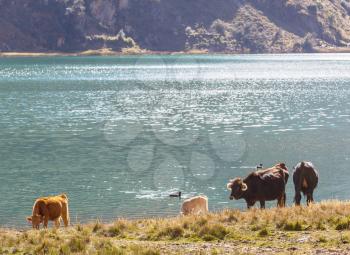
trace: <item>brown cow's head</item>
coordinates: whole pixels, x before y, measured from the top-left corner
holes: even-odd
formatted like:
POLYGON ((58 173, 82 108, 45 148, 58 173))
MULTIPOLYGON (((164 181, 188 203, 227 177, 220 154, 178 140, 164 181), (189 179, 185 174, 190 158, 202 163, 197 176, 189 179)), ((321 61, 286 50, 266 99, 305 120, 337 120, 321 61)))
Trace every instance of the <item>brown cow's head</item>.
POLYGON ((32 215, 34 216, 27 217, 27 221, 31 223, 32 223, 32 227, 35 229, 39 229, 40 227, 40 225, 43 221, 43 216, 39 215, 32 215))
POLYGON ((248 187, 243 181, 241 178, 236 178, 232 180, 227 184, 227 188, 230 190, 231 190, 230 200, 236 199, 237 200, 241 198, 243 194, 248 188, 248 187))

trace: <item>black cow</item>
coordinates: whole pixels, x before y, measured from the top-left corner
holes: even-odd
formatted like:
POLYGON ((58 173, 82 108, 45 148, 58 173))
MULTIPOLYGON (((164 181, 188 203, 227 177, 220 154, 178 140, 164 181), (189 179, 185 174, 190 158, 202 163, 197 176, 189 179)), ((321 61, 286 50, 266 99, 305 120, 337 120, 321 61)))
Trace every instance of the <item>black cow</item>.
POLYGON ((239 177, 232 180, 227 184, 227 188, 231 191, 230 200, 236 199, 237 200, 242 198, 246 201, 248 209, 254 205, 258 200, 260 203, 260 207, 265 209, 265 201, 278 200, 277 206, 284 207, 286 200, 285 187, 288 180, 289 175, 288 170, 284 163, 280 163, 269 169, 255 171, 251 173, 243 180, 239 177))
POLYGON ((319 176, 317 171, 311 162, 306 162, 304 161, 299 163, 294 167, 293 180, 295 188, 295 196, 294 200, 296 205, 300 205, 301 198, 301 194, 300 194, 302 191, 305 197, 306 194, 307 198, 307 205, 314 201, 313 196, 313 192, 316 187, 317 187, 319 176))

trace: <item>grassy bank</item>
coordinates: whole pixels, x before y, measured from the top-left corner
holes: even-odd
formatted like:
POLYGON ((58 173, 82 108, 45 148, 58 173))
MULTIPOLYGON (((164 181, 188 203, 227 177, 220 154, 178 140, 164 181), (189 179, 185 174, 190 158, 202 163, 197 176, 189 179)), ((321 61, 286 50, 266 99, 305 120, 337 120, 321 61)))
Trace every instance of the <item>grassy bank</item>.
POLYGON ((255 209, 245 212, 234 210, 228 210, 201 216, 135 220, 119 219, 110 224, 103 224, 96 222, 84 225, 76 225, 66 229, 53 229, 37 231, 29 230, 0 230, 0 254, 99 254, 103 255, 114 254, 250 254, 308 254, 312 253, 331 254, 350 254, 350 202, 328 201, 305 207, 278 208, 262 210, 255 209))

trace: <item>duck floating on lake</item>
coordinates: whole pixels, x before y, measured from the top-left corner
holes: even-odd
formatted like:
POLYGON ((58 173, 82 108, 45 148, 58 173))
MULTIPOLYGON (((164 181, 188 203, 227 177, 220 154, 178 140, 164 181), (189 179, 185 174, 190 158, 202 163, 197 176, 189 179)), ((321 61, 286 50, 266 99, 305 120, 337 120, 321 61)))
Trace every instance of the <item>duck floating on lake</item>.
POLYGON ((176 197, 181 198, 181 196, 182 192, 180 191, 178 192, 172 193, 168 196, 171 197, 176 197))
POLYGON ((258 169, 256 170, 261 169, 263 168, 263 164, 261 163, 255 167, 258 169))

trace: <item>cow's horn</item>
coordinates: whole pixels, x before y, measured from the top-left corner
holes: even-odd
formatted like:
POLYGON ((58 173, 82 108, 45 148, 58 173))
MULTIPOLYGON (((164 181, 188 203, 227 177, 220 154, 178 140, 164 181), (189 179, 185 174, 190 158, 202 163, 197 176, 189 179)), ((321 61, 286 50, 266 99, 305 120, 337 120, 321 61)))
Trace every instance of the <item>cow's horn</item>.
POLYGON ((243 191, 245 191, 249 188, 247 186, 243 181, 241 186, 242 190, 243 191))

